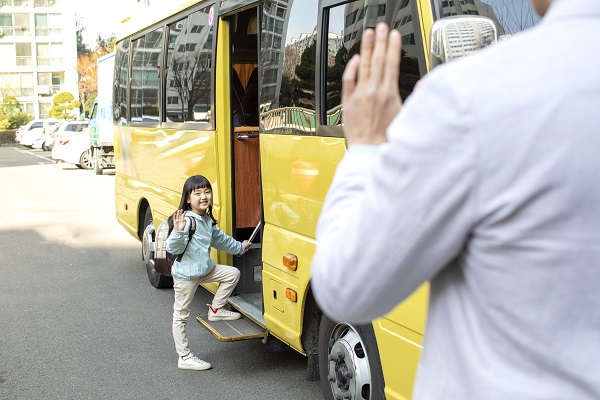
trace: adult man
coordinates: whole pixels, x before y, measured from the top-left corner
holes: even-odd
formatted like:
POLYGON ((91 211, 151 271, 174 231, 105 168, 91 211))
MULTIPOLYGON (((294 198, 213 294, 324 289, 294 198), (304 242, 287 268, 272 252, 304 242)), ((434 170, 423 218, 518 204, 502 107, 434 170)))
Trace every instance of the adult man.
POLYGON ((424 79, 401 110, 395 82, 398 75, 400 37, 394 32, 388 38, 386 26, 364 35, 360 58, 353 58, 345 71, 343 96, 345 129, 349 150, 339 166, 322 213, 317 232, 318 247, 313 262, 313 287, 316 299, 326 314, 343 321, 366 322, 385 314, 424 282, 430 281, 430 301, 424 345, 414 395, 418 399, 599 399, 600 395, 600 211, 600 121, 597 115, 600 102, 600 2, 593 0, 532 0, 535 10, 544 17, 536 27, 472 56, 437 68, 424 79))

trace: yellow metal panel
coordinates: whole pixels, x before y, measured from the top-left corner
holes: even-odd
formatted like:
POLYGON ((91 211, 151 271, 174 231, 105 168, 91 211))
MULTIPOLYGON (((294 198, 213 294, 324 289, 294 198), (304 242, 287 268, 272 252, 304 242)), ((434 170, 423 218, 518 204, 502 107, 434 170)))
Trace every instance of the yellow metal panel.
POLYGON ((418 362, 421 350, 427 310, 429 287, 425 283, 407 299, 386 316, 373 322, 373 326, 377 340, 382 367, 386 384, 385 392, 387 399, 410 399, 418 362))
POLYGON ((290 288, 296 291, 300 297, 300 292, 296 284, 297 282, 288 275, 263 262, 263 271, 262 275, 265 313, 264 316, 265 324, 269 332, 299 352, 305 354, 303 350, 300 337, 300 333, 302 324, 302 312, 303 302, 299 298, 298 302, 293 302, 285 297, 285 289, 290 288), (277 299, 273 292, 276 292, 277 299))
POLYGON ((310 282, 310 265, 315 249, 315 236, 316 224, 322 208, 324 199, 332 180, 335 169, 345 152, 345 139, 308 136, 261 134, 261 166, 264 210, 264 226, 262 246, 263 274, 263 290, 265 301, 265 324, 270 332, 302 353, 301 336, 303 309, 310 282), (272 303, 268 277, 296 291, 298 295, 298 302, 294 303, 285 299, 283 313, 272 303), (295 254, 298 258, 298 267, 296 271, 289 270, 282 264, 283 256, 288 253, 295 254))
MULTIPOLYGON (((215 131, 180 130, 155 128, 115 126, 115 161, 117 166, 116 211, 119 222, 133 235, 137 238, 138 222, 138 212, 141 201, 146 200, 150 205, 156 225, 165 220, 179 205, 184 182, 191 175, 200 174, 206 176, 213 187, 213 209, 215 217, 219 220, 219 227, 228 234, 232 234, 231 156, 230 152, 231 144, 229 109, 229 81, 228 68, 216 68, 216 72, 215 131)), ((227 29, 221 29, 218 36, 217 66, 228 65, 228 48, 229 38, 227 29)), ((210 256, 218 263, 233 265, 232 257, 226 253, 213 251, 210 256)), ((227 24, 220 21, 219 25, 228 28, 227 24)))
MULTIPOLYGON (((229 22, 218 19, 218 26, 216 64, 215 69, 216 73, 215 82, 215 113, 217 133, 215 139, 219 150, 217 154, 218 176, 218 190, 221 194, 221 208, 218 218, 219 228, 229 235, 233 234, 233 196, 231 150, 231 140, 232 130, 230 117, 229 52, 229 22)), ((220 264, 233 265, 233 258, 228 253, 213 251, 211 255, 213 259, 220 264)))
POLYGON ((345 153, 345 139, 307 136, 261 134, 260 144, 261 150, 261 167, 263 191, 264 215, 265 222, 277 226, 283 227, 290 231, 313 238, 315 237, 316 224, 322 208, 325 196, 333 178, 337 165, 345 153))
MULTIPOLYGON (((128 204, 128 211, 123 211, 122 205, 117 205, 125 223, 137 227, 137 216, 139 205, 142 199, 147 199, 157 223, 161 222, 176 209, 180 201, 183 184, 189 176, 201 173, 213 183, 217 183, 217 167, 215 131, 162 129, 141 127, 126 127, 118 126, 115 137, 119 145, 116 152, 117 174, 117 195, 122 195, 134 204, 128 204)), ((216 190, 214 196, 215 209, 219 209, 220 195, 216 190)))
POLYGON ((430 35, 431 27, 433 23, 433 11, 431 5, 432 5, 430 0, 417 0, 417 7, 419 16, 420 28, 420 32, 423 40, 425 57, 427 69, 429 72, 430 64, 429 55, 430 35))

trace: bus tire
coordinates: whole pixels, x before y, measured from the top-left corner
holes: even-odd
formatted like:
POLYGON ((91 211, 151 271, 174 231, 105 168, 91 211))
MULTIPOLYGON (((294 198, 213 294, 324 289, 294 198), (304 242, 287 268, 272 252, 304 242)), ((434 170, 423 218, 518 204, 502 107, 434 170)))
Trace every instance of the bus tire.
POLYGON ((94 156, 94 171, 96 175, 102 175, 103 171, 102 164, 102 159, 101 152, 102 150, 98 148, 94 148, 93 152, 94 156))
POLYGON ((173 286, 173 282, 172 277, 160 274, 156 270, 154 264, 154 256, 153 245, 155 237, 152 213, 149 206, 146 210, 144 220, 144 228, 142 236, 142 257, 145 264, 148 277, 151 285, 156 288, 168 288, 173 286))
POLYGON ((385 400, 384 387, 384 381, 377 343, 372 325, 355 325, 343 322, 336 322, 323 315, 321 319, 319 331, 319 365, 321 385, 324 399, 331 400, 341 399, 364 400, 385 400))

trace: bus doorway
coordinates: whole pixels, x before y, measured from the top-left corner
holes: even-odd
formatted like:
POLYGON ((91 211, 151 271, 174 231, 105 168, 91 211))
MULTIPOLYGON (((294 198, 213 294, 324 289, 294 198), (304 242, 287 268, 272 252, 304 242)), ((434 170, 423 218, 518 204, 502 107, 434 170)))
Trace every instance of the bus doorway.
MULTIPOLYGON (((258 78, 258 41, 259 21, 257 8, 250 8, 229 17, 230 57, 230 77, 232 166, 234 233, 237 240, 247 240, 261 220, 261 204, 259 143, 258 78)), ((264 325, 263 317, 261 247, 261 237, 260 233, 255 236, 251 249, 242 257, 234 259, 234 266, 240 269, 241 277, 236 289, 236 295, 231 300, 236 306, 264 325)))

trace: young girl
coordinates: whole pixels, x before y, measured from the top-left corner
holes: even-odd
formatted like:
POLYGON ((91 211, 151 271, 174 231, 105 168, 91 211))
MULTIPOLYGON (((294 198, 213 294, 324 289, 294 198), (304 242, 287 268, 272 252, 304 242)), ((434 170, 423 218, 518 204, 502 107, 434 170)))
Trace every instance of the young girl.
POLYGON ((217 222, 212 213, 212 188, 210 183, 204 176, 196 175, 188 178, 184 185, 180 205, 173 218, 174 228, 167 240, 166 250, 174 255, 184 253, 180 261, 175 261, 172 267, 172 275, 174 283, 174 293, 173 334, 176 350, 179 356, 178 369, 205 370, 211 368, 210 364, 194 356, 189 349, 186 326, 190 312, 190 307, 199 284, 205 282, 221 282, 208 311, 209 321, 226 320, 234 320, 240 318, 240 314, 223 308, 241 276, 239 270, 231 266, 217 265, 210 259, 210 251, 211 247, 233 254, 242 254, 251 246, 248 241, 240 242, 227 235, 216 226, 217 222), (196 230, 188 244, 188 235, 191 224, 190 218, 195 218, 196 230))

